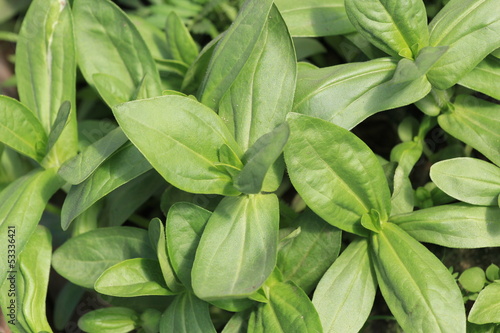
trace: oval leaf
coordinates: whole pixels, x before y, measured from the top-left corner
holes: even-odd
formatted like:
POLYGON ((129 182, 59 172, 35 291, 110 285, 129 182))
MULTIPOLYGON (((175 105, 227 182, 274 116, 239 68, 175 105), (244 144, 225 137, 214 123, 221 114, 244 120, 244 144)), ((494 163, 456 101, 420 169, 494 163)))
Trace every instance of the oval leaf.
POLYGON ((189 333, 193 332, 214 333, 216 332, 210 317, 208 303, 201 300, 191 293, 183 293, 175 298, 174 300, 163 314, 160 323, 160 331, 163 333, 189 333))
POLYGON ((468 318, 470 322, 477 324, 497 323, 500 322, 500 302, 498 301, 500 298, 500 282, 496 282, 491 284, 481 291, 473 306, 471 310, 468 318))
POLYGON ((139 316, 134 310, 123 307, 110 307, 92 311, 87 313, 80 318, 78 322, 78 327, 88 333, 125 333, 134 330, 137 326, 139 320, 139 316))

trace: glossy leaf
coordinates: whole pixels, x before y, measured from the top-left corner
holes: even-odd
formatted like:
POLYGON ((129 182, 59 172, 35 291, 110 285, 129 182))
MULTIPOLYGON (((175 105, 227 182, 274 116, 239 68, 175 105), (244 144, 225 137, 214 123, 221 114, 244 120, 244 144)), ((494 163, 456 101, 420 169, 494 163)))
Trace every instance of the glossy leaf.
POLYGON ((125 146, 107 160, 88 178, 83 182, 71 188, 62 207, 61 220, 61 225, 64 230, 68 228, 71 222, 100 199, 120 186, 150 170, 152 166, 143 158, 142 154, 132 145, 130 144, 125 146))
POLYGON ((298 192, 312 210, 330 224, 346 231, 366 236, 368 231, 360 224, 361 216, 373 208, 379 212, 382 221, 386 221, 390 213, 390 194, 383 170, 374 154, 364 143, 353 134, 342 128, 326 121, 298 114, 290 114, 289 121, 291 131, 289 141, 285 150, 285 158, 290 178, 298 192))
POLYGON ((132 331, 138 326, 139 316, 134 310, 123 307, 110 307, 91 311, 83 315, 78 321, 78 327, 88 333, 124 333, 132 331))
POLYGON ((317 69, 303 70, 299 72, 295 97, 293 111, 327 120, 347 129, 351 129, 366 118, 378 112, 414 103, 427 95, 431 87, 424 76, 412 81, 396 83, 392 80, 398 63, 394 59, 386 58, 382 58, 362 63, 352 63, 317 69))
POLYGON ((94 85, 93 75, 97 73, 112 75, 122 82, 129 89, 120 93, 127 94, 130 100, 133 93, 145 77, 149 78, 145 82, 145 94, 137 97, 142 98, 158 96, 162 93, 159 76, 153 59, 146 45, 137 29, 119 7, 107 0, 77 0, 74 5, 75 19, 75 29, 77 52, 80 68, 87 82, 94 85), (99 57, 95 57, 95 52, 99 52, 99 57))
POLYGON ((188 65, 192 64, 198 55, 198 49, 188 30, 175 11, 172 11, 167 18, 166 29, 168 57, 175 60, 181 61, 188 65))
POLYGON ((57 117, 58 111, 64 101, 69 101, 73 107, 66 127, 61 135, 61 139, 47 160, 46 166, 57 166, 76 153, 77 141, 76 112, 74 108, 75 100, 76 62, 73 32, 73 21, 70 7, 67 1, 53 0, 35 0, 30 6, 22 25, 16 49, 16 75, 21 102, 29 108, 38 117, 46 133, 49 133, 57 117))
POLYGON ((166 233, 168 253, 172 266, 180 280, 186 287, 191 288, 191 273, 196 251, 205 226, 212 213, 204 209, 191 203, 180 202, 173 205, 168 211, 165 234, 166 233))
POLYGON ((118 263, 128 259, 138 258, 153 259, 157 258, 155 251, 151 247, 147 232, 143 229, 128 227, 109 227, 96 229, 72 238, 67 241, 54 252, 52 265, 58 273, 73 283, 88 288, 93 288, 95 282, 104 271, 110 267, 118 263))
POLYGON ((123 261, 108 268, 102 273, 96 281, 94 287, 97 292, 108 295, 122 297, 132 297, 152 295, 165 296, 173 294, 166 286, 158 260, 151 259, 135 258, 123 261))
POLYGON ((447 194, 457 199, 471 204, 482 205, 496 206, 500 190, 500 168, 490 163, 478 159, 468 158, 455 158, 441 161, 433 165, 430 172, 431 178, 435 184, 447 194))
POLYGON ((481 291, 470 312, 468 319, 470 322, 478 324, 496 323, 500 322, 500 304, 498 301, 500 298, 500 282, 496 282, 491 284, 481 291))
POLYGON ((374 302, 377 285, 376 279, 368 253, 368 241, 359 239, 351 243, 347 247, 319 281, 312 300, 321 320, 324 332, 357 332, 362 328, 370 313, 374 302))
POLYGON ((105 136, 84 149, 80 154, 65 162, 59 170, 59 175, 71 184, 75 185, 80 183, 87 179, 102 163, 122 146, 128 139, 121 129, 118 127, 111 131, 105 136))
POLYGON ((390 221, 395 223, 406 232, 419 241, 432 243, 447 247, 458 248, 471 248, 494 247, 500 246, 500 207, 485 207, 473 206, 465 204, 453 204, 424 209, 406 214, 391 216, 390 221))
POLYGON ((460 290, 446 267, 428 250, 396 225, 391 223, 386 223, 381 233, 372 233, 369 243, 371 261, 373 261, 380 289, 389 308, 403 330, 415 332, 443 332, 457 333, 466 331, 465 311, 460 290))
POLYGON ((268 171, 281 154, 288 139, 290 130, 288 124, 284 123, 276 128, 271 132, 264 135, 259 139, 247 150, 242 158, 244 166, 241 171, 237 176, 235 180, 235 187, 241 192, 249 194, 254 194, 259 193, 262 189, 265 178, 268 171))
MULTIPOLYGON (((200 102, 217 111, 221 98, 233 84, 235 80, 252 57, 250 57, 259 41, 260 37, 266 29, 266 24, 273 5, 273 0, 263 0, 261 1, 246 1, 233 23, 218 43, 214 51, 207 69, 206 74, 200 88, 200 102)), ((277 59, 273 59, 274 65, 277 59)))
POLYGON ((295 37, 316 37, 336 35, 341 35, 355 31, 354 27, 349 20, 344 5, 344 1, 340 0, 330 1, 332 0, 308 0, 304 1, 292 0, 277 0, 275 2, 286 23, 291 35, 295 37))
POLYGON ((193 266, 192 279, 193 289, 198 297, 208 300, 242 298, 255 292, 264 282, 274 269, 277 255, 279 214, 277 197, 273 194, 259 194, 254 195, 224 198, 213 213, 206 226, 200 241, 193 266))
POLYGON ((453 105, 449 111, 439 116, 438 121, 439 125, 449 134, 471 146, 479 151, 496 164, 500 166, 500 119, 498 116, 500 110, 500 106, 471 96, 463 95, 457 96, 453 105))
POLYGON ((446 89, 458 82, 461 78, 475 67, 490 53, 500 47, 500 11, 498 11, 498 4, 496 0, 452 0, 434 17, 429 26, 431 46, 449 46, 448 52, 432 67, 427 76, 432 85, 440 89, 446 89))
POLYGON ((175 299, 163 314, 160 323, 160 331, 163 333, 189 333, 193 332, 214 333, 216 332, 211 320, 209 312, 208 303, 201 300, 191 293, 183 293, 175 298, 175 299))
POLYGON ((241 157, 240 150, 223 121, 211 110, 205 106, 187 97, 168 95, 151 99, 131 102, 120 105, 114 108, 114 113, 120 125, 125 133, 144 155, 155 169, 170 183, 183 190, 196 193, 211 193, 227 195, 236 195, 240 193, 231 186, 231 178, 225 171, 218 169, 215 165, 219 160, 218 153, 219 147, 226 144, 241 157), (191 134, 197 132, 196 136, 191 134))
POLYGON ((260 304, 256 311, 251 315, 249 323, 248 332, 253 333, 276 332, 276 333, 299 332, 304 332, 319 333, 323 332, 320 320, 316 311, 308 296, 298 287, 291 282, 285 283, 278 283, 270 287, 268 303, 264 303, 260 304))
MULTIPOLYGON (((4 235, 8 235, 9 227, 14 227, 16 235, 16 252, 21 253, 35 230, 49 199, 63 185, 63 181, 57 175, 54 169, 36 170, 14 181, 0 192, 0 233, 4 235)), ((4 281, 7 275, 8 268, 7 255, 7 251, 3 251, 0 255, 0 281, 4 281)))
POLYGON ((471 71, 464 75, 457 83, 461 85, 488 95, 500 101, 500 59, 493 56, 488 56, 482 61, 471 71))
POLYGON ((389 54, 395 56, 401 56, 409 59, 416 57, 420 49, 428 45, 429 41, 429 35, 427 27, 427 17, 424 2, 420 0, 401 1, 393 0, 380 0, 365 2, 361 2, 354 0, 346 0, 345 3, 347 14, 352 23, 361 34, 377 47, 389 54))
POLYGON ((299 216, 297 223, 293 225, 300 227, 300 234, 281 248, 278 254, 278 261, 277 265, 282 273, 285 280, 291 280, 298 286, 307 293, 310 293, 331 264, 335 261, 339 253, 341 244, 341 231, 325 222, 310 210, 307 210, 299 216))
POLYGON ((41 162, 46 153, 47 141, 47 135, 42 125, 31 110, 16 100, 6 96, 0 96, 0 141, 19 152, 39 162, 41 162))

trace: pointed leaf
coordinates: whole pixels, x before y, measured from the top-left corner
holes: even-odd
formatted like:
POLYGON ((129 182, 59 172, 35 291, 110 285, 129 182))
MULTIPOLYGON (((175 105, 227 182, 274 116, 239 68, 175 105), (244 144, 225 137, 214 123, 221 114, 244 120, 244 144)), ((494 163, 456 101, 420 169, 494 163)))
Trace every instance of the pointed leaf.
POLYGON ((41 162, 46 153, 47 141, 47 135, 41 123, 31 111, 18 101, 6 96, 0 96, 0 142, 5 144, 14 149, 20 153, 32 158, 37 161, 41 162))
POLYGON ((478 324, 496 323, 500 322, 500 304, 498 301, 500 298, 500 282, 496 282, 491 284, 481 291, 471 310, 468 318, 470 322, 478 324))
POLYGON ((370 255, 373 262, 381 291, 392 313, 396 318, 399 324, 405 331, 420 332, 436 332, 465 333, 466 329, 465 311, 460 290, 447 268, 427 249, 393 223, 386 223, 381 233, 370 235, 370 255))
POLYGON ((210 300, 237 298, 242 298, 255 292, 264 282, 274 269, 277 255, 279 214, 277 197, 273 194, 259 194, 234 197, 227 197, 222 200, 208 221, 200 241, 193 266, 192 278, 193 288, 197 296, 203 299, 210 300))
POLYGON ((424 209, 410 213, 393 216, 389 220, 395 223, 406 232, 419 241, 433 243, 447 247, 458 248, 471 248, 494 247, 500 246, 500 207, 482 207, 465 204, 456 204, 433 207, 424 209))
POLYGON ((202 104, 187 97, 169 95, 150 99, 131 102, 120 105, 114 108, 114 113, 121 127, 125 133, 144 155, 155 169, 170 183, 183 190, 196 193, 213 193, 227 195, 236 195, 240 193, 232 187, 230 177, 227 173, 216 168, 214 164, 219 162, 218 150, 223 144, 227 144, 231 149, 241 156, 240 150, 223 121, 211 110, 202 104), (191 134, 196 131, 196 135, 191 134))
POLYGON ((47 152, 50 152, 57 142, 61 136, 65 128, 68 124, 69 119, 71 110, 71 103, 68 101, 64 101, 59 108, 56 118, 53 123, 48 137, 47 152))
POLYGON ((163 333, 189 333, 193 332, 214 333, 216 332, 210 317, 208 303, 201 300, 191 293, 183 293, 175 298, 175 299, 163 314, 160 323, 160 331, 163 333))
POLYGON ((379 212, 382 221, 386 221, 390 212, 390 193, 383 170, 373 152, 359 139, 355 135, 340 127, 326 121, 293 113, 288 116, 291 131, 289 141, 285 150, 285 159, 291 181, 303 199, 313 211, 329 223, 341 229, 364 236, 369 232, 360 224, 361 216, 373 208, 379 212))
POLYGON ((174 10, 168 15, 166 29, 168 57, 175 60, 181 61, 188 65, 192 64, 198 55, 198 49, 188 30, 174 10))
POLYGON ((372 308, 377 287, 376 279, 368 253, 368 242, 364 239, 359 239, 349 244, 349 245, 323 276, 318 284, 313 297, 313 303, 318 312, 323 328, 325 332, 358 332, 362 327, 369 315, 372 308))

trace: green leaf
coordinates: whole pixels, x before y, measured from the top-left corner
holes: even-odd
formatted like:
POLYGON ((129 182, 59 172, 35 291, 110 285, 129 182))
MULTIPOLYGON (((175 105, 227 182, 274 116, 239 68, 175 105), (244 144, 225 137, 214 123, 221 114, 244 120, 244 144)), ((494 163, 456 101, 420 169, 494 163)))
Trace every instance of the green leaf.
POLYGON ((432 243, 447 247, 458 248, 471 248, 494 247, 500 246, 500 207, 485 207, 473 206, 465 204, 452 204, 428 208, 406 214, 391 216, 390 221, 395 223, 406 232, 419 241, 432 243))
POLYGON ((151 220, 148 231, 151 242, 156 251, 164 282, 169 290, 173 292, 178 292, 184 289, 182 285, 177 278, 170 258, 167 252, 167 247, 165 231, 163 224, 159 218, 155 218, 151 220))
POLYGON ((183 293, 175 298, 172 303, 163 314, 160 324, 160 332, 165 333, 190 333, 195 332, 212 333, 216 332, 209 313, 208 303, 201 300, 191 293, 183 293))
MULTIPOLYGON (((29 108, 39 119, 46 133, 49 133, 56 120, 59 108, 64 101, 69 101, 73 107, 75 102, 76 63, 72 16, 70 7, 67 1, 53 0, 34 0, 24 18, 16 48, 16 75, 21 102, 29 108)), ((77 149, 77 132, 75 107, 70 113, 68 124, 61 135, 61 139, 47 160, 46 166, 59 166, 68 158, 73 156, 77 149)))
POLYGON ((392 58, 381 58, 363 63, 352 63, 317 69, 303 70, 299 72, 295 97, 293 111, 327 120, 345 128, 350 129, 368 117, 378 112, 399 107, 413 103, 426 96, 432 87, 424 76, 412 81, 396 83, 392 80, 398 63, 392 58))
POLYGON ((271 287, 269 293, 269 299, 268 303, 260 304, 256 311, 252 313, 249 323, 248 332, 253 333, 276 332, 276 333, 299 332, 315 332, 319 333, 323 332, 320 320, 316 311, 308 296, 298 287, 290 281, 286 283, 279 283, 271 287))
MULTIPOLYGON (((9 229, 15 228, 15 235, 16 251, 19 255, 23 250, 26 244, 34 232, 48 201, 57 190, 63 185, 63 181, 58 177, 55 169, 41 170, 38 169, 14 181, 0 192, 0 233, 7 237, 9 229)), ((7 260, 7 250, 0 254, 0 281, 4 281, 10 269, 7 260)))
POLYGON ((447 194, 457 199, 468 203, 477 205, 496 206, 498 196, 500 193, 500 168, 490 163, 478 159, 468 158, 455 158, 438 162, 431 167, 430 175, 433 182, 447 194))
POLYGON ((361 34, 373 44, 385 52, 393 56, 401 56, 407 58, 415 58, 419 50, 429 44, 429 35, 427 27, 427 18, 425 6, 423 0, 411 0, 407 1, 389 0, 385 0, 365 1, 361 2, 354 0, 346 0, 345 3, 347 14, 352 23, 361 34))
POLYGON ((71 110, 71 103, 68 101, 64 101, 61 105, 58 112, 55 120, 51 128, 50 133, 48 137, 47 149, 47 153, 49 153, 55 145, 61 136, 65 128, 68 124, 69 119, 71 110))
POLYGON ((91 85, 95 85, 93 74, 100 73, 115 76, 128 89, 120 94, 128 96, 127 100, 131 99, 133 93, 139 86, 144 77, 148 78, 145 83, 145 94, 137 97, 141 98, 152 97, 161 95, 161 87, 160 80, 155 63, 147 46, 136 28, 127 16, 118 6, 107 0, 76 0, 74 5, 75 19, 75 29, 77 52, 80 68, 85 78, 91 85), (94 56, 97 51, 99 56, 94 56))
POLYGON ((439 125, 449 134, 471 146, 479 151, 500 167, 500 119, 498 115, 500 111, 500 106, 468 95, 458 95, 449 111, 439 116, 438 121, 439 125))
POLYGON ((248 333, 248 317, 250 316, 250 312, 248 311, 244 311, 242 312, 238 312, 234 314, 224 327, 224 328, 221 333, 248 333))
POLYGON ((486 270, 486 276, 490 281, 499 280, 500 278, 500 269, 497 265, 493 264, 491 264, 486 270))
POLYGON ((369 315, 374 302, 377 285, 376 279, 368 253, 368 242, 364 239, 357 239, 350 244, 328 270, 318 284, 313 297, 313 303, 318 312, 323 328, 325 332, 358 332, 362 327, 369 315))
POLYGON ((208 221, 200 241, 193 266, 192 279, 193 289, 198 297, 208 300, 242 298, 255 292, 264 282, 274 269, 276 262, 278 241, 279 207, 277 197, 273 194, 258 194, 235 197, 225 197, 217 207, 208 221))
POLYGON ((278 261, 277 265, 283 275, 284 280, 291 280, 308 294, 313 290, 317 283, 329 267, 335 260, 339 254, 341 243, 341 231, 325 222, 310 210, 308 209, 299 216, 296 226, 300 227, 301 233, 280 249, 278 256, 278 261))
POLYGON ((449 46, 448 52, 432 67, 427 76, 432 85, 440 89, 446 89, 458 82, 461 78, 475 67, 490 53, 500 47, 500 11, 498 11, 498 2, 494 0, 451 0, 433 19, 429 25, 430 37, 430 46, 449 46))
POLYGON ((0 141, 22 154, 32 158, 38 162, 41 162, 46 153, 47 141, 47 135, 42 125, 31 110, 16 100, 6 96, 0 96, 0 141))
POLYGON ((90 333, 126 333, 131 331, 138 327, 139 316, 134 310, 123 307, 111 307, 107 308, 104 308, 92 311, 85 314, 78 320, 78 327, 84 331, 90 333))
POLYGON ((244 166, 238 175, 235 180, 235 187, 241 192, 249 194, 259 193, 262 189, 265 177, 268 171, 281 154, 288 139, 290 130, 287 123, 283 123, 271 132, 264 135, 259 139, 247 150, 242 158, 244 166))
POLYGON ((488 95, 500 101, 500 91, 499 87, 500 77, 500 59, 493 56, 488 56, 482 61, 471 71, 464 75, 457 83, 461 85, 488 95))
POLYGON ((63 287, 59 292, 55 301, 54 308, 54 315, 53 320, 55 328, 59 330, 63 330, 70 321, 75 310, 85 292, 84 288, 75 285, 70 282, 66 282, 66 283, 63 287))
POLYGON ((168 53, 168 57, 172 59, 181 61, 189 65, 192 64, 198 55, 198 48, 186 27, 174 10, 168 15, 165 32, 166 30, 168 53))
POLYGON ((101 97, 106 104, 110 107, 120 104, 124 103, 132 99, 133 92, 135 88, 130 87, 124 82, 118 78, 114 76, 109 74, 100 73, 96 73, 92 75, 92 76, 95 87, 101 97))
POLYGON ((167 216, 166 228, 167 247, 170 260, 173 268, 183 285, 191 289, 191 273, 196 251, 205 226, 211 215, 211 212, 193 204, 184 202, 180 202, 173 205, 169 210, 167 216))
POLYGON ((80 154, 65 162, 59 170, 59 175, 71 184, 75 185, 80 183, 87 179, 102 163, 122 146, 128 139, 121 129, 118 127, 111 131, 105 136, 84 149, 80 154))
POLYGON ((65 231, 72 221, 100 199, 127 182, 143 174, 151 169, 151 165, 144 159, 142 155, 133 145, 130 144, 125 146, 104 162, 99 167, 91 176, 81 183, 71 188, 62 207, 61 218, 61 226, 65 231))
POLYGON ((500 322, 500 304, 498 301, 500 298, 500 283, 496 282, 486 287, 479 295, 472 308, 469 315, 468 320, 473 323, 478 324, 496 323, 500 322))
POLYGON ((426 47, 421 50, 415 60, 415 61, 408 59, 404 58, 399 61, 393 78, 393 83, 401 83, 409 81, 415 80, 425 75, 429 70, 443 55, 447 51, 448 47, 446 46, 439 46, 437 47, 426 47))
POLYGON ((286 23, 291 35, 295 37, 316 37, 347 34, 355 31, 354 27, 349 20, 346 13, 343 0, 307 0, 303 1, 295 0, 276 0, 275 2, 286 23))
POLYGON ((361 216, 373 208, 379 212, 382 221, 386 221, 390 212, 390 193, 383 170, 373 152, 359 139, 355 135, 340 127, 326 121, 293 113, 288 116, 291 131, 289 141, 285 149, 285 158, 290 178, 298 192, 312 210, 329 223, 343 230, 365 236, 369 233, 361 224, 361 216))
POLYGON ((380 289, 389 308, 404 331, 465 333, 466 329, 465 311, 460 290, 446 267, 427 249, 393 223, 386 223, 380 234, 373 233, 369 240, 371 261, 373 261, 380 289))
POLYGON ((123 261, 108 268, 103 272, 95 282, 94 287, 97 292, 108 295, 122 297, 150 296, 152 295, 163 296, 174 295, 171 291, 166 288, 159 262, 153 259, 134 258, 123 261))
POLYGON ((471 267, 473 268, 466 269, 460 276, 458 280, 462 286, 464 288, 470 292, 480 292, 483 288, 486 282, 485 271, 479 267, 471 267))
POLYGON ((224 171, 218 169, 215 165, 219 160, 218 149, 225 143, 241 157, 240 150, 223 121, 211 110, 205 106, 187 97, 169 95, 150 99, 131 102, 120 105, 112 109, 120 125, 125 133, 144 155, 155 169, 171 184, 185 191, 197 193, 211 193, 236 196, 239 192, 232 187, 231 177, 224 171))
POLYGON ((126 227, 112 227, 108 228, 101 228, 90 231, 72 238, 67 241, 54 252, 52 265, 57 272, 68 280, 75 284, 88 288, 93 288, 95 282, 105 270, 114 265, 125 260, 135 258, 156 259, 157 255, 151 247, 148 236, 147 231, 138 228, 126 227))
POLYGON ((138 30, 146 44, 152 55, 154 59, 163 59, 168 57, 168 48, 165 37, 165 34, 162 30, 146 19, 128 12, 127 15, 138 30))

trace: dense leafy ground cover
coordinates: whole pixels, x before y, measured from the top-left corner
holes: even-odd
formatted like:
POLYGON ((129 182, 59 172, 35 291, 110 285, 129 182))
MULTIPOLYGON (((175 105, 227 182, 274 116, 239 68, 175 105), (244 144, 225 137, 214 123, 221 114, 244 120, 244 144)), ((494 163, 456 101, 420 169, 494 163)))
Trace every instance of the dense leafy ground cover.
POLYGON ((500 328, 500 197, 500 10, 498 0, 423 1, 419 0, 249 0, 245 1, 127 0, 36 0, 1 4, 2 39, 15 45, 15 53, 4 52, 0 104, 0 291, 3 332, 225 332, 498 332, 500 328))

